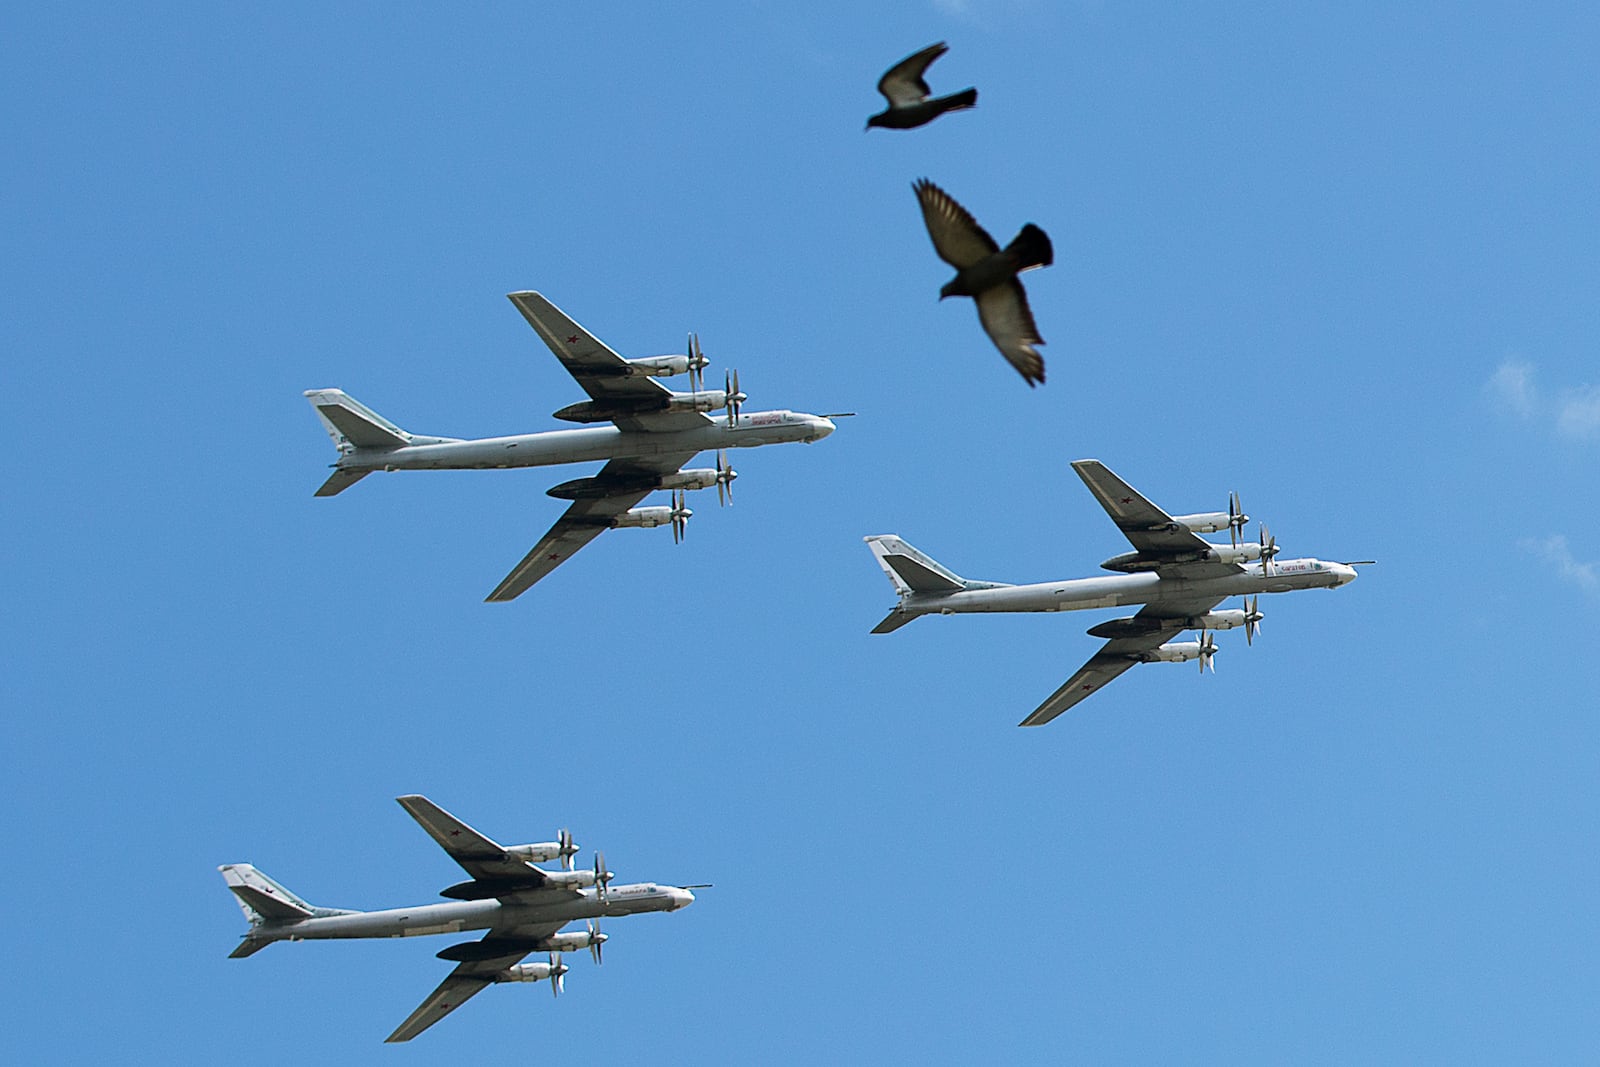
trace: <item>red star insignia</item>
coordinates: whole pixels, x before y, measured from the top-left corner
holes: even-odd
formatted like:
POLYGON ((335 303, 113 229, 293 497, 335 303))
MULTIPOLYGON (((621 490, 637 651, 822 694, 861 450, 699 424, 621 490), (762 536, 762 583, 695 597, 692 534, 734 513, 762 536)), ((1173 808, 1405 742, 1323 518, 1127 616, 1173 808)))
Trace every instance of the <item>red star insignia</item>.
POLYGON ((461 832, 460 830, 451 830, 448 835, 452 837, 459 836, 461 832))
POLYGON ((577 343, 578 339, 578 335, 571 335, 566 338, 568 344, 573 344, 577 343))
POLYGON ((1124 497, 1119 501, 1123 504, 1130 504, 1134 498, 1130 497, 1124 497))
POLYGON ((556 553, 551 553, 547 558, 550 560, 557 560, 561 557, 556 553))
POLYGON ((1086 691, 1092 689, 1093 685, 1088 683, 1084 683, 1081 688, 1086 691))

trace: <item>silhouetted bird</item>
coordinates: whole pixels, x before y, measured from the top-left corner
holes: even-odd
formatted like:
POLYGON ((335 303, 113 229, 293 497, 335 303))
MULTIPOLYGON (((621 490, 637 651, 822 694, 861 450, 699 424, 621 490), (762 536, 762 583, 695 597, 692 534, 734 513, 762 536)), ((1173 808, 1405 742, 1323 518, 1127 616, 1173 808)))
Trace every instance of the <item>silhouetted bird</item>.
POLYGON ((1020 272, 1053 263, 1053 250, 1047 234, 1033 223, 1026 224, 1005 250, 975 221, 971 214, 939 187, 922 178, 914 186, 929 234, 939 257, 959 271, 940 291, 940 299, 951 296, 974 297, 982 326, 995 345, 1031 386, 1044 381, 1044 363, 1033 345, 1044 344, 1029 308, 1024 289, 1017 276, 1020 272))
POLYGON ((868 117, 867 128, 880 127, 895 129, 907 129, 922 126, 947 111, 975 107, 977 92, 974 87, 949 96, 929 99, 930 90, 923 78, 924 71, 936 59, 948 51, 948 45, 940 42, 911 55, 888 70, 880 80, 877 88, 889 102, 888 110, 868 117))

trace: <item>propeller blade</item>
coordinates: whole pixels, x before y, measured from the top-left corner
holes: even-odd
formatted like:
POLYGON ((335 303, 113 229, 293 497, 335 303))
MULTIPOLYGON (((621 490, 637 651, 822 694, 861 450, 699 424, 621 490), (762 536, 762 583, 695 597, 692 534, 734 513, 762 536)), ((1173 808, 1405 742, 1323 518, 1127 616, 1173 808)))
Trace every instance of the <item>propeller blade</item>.
POLYGON ((708 362, 702 353, 697 333, 690 332, 688 343, 688 361, 690 378, 691 392, 697 392, 704 388, 704 369, 708 362))
POLYGON ((569 871, 573 870, 573 857, 576 852, 570 830, 563 827, 558 833, 558 838, 560 849, 560 862, 563 870, 569 871))
POLYGON ((1229 502, 1229 517, 1230 541, 1233 546, 1237 548, 1243 527, 1250 519, 1242 510, 1242 503, 1236 491, 1231 491, 1229 502))
POLYGON ((727 462, 726 450, 722 450, 717 453, 716 464, 716 477, 718 489, 719 506, 731 505, 732 501, 731 482, 738 477, 738 473, 727 462))
POLYGON ((600 930, 598 921, 591 919, 588 923, 588 929, 590 937, 589 949, 592 959, 597 966, 602 964, 602 944, 607 938, 600 930))
POLYGON ((549 962, 551 970, 550 978, 553 997, 558 997, 563 990, 564 986, 563 976, 567 969, 560 961, 560 953, 552 952, 549 956, 549 962))
POLYGON ((606 870, 602 851, 597 850, 595 854, 594 871, 598 898, 603 902, 607 900, 607 885, 611 877, 610 872, 606 870))
POLYGON ((1253 638, 1260 630, 1260 622, 1263 616, 1259 610, 1259 595, 1245 598, 1245 629, 1247 641, 1247 646, 1253 644, 1253 638))
POLYGON ((687 522, 693 513, 686 505, 686 495, 684 490, 673 490, 672 501, 671 522, 675 544, 681 543, 685 539, 687 522))

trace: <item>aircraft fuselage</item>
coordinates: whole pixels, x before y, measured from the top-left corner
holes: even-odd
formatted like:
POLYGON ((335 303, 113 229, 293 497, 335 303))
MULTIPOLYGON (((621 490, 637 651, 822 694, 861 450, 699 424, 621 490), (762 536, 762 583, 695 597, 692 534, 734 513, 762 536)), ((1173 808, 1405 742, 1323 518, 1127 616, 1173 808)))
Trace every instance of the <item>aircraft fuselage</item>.
POLYGON ((1244 563, 1242 573, 1202 579, 1166 579, 1152 572, 965 590, 944 594, 918 593, 906 597, 901 610, 919 613, 994 613, 1066 611, 1210 599, 1317 588, 1333 588, 1355 579, 1356 571, 1348 565, 1313 559, 1300 559, 1274 562, 1271 575, 1264 574, 1261 563, 1244 563))
POLYGON ((605 425, 484 439, 468 440, 413 435, 413 443, 391 449, 360 448, 350 451, 335 464, 340 470, 367 471, 518 468, 686 453, 794 442, 811 443, 832 433, 835 425, 825 417, 783 410, 743 414, 736 425, 729 426, 723 418, 711 418, 707 424, 678 431, 631 432, 605 425))
POLYGON ((284 940, 387 938, 443 934, 530 924, 564 923, 575 920, 677 910, 693 902, 695 896, 689 890, 650 883, 610 886, 605 901, 600 900, 594 889, 583 889, 576 897, 565 891, 530 892, 525 895, 526 902, 506 903, 496 899, 428 904, 415 907, 320 916, 282 924, 266 924, 253 928, 251 936, 259 939, 284 940))

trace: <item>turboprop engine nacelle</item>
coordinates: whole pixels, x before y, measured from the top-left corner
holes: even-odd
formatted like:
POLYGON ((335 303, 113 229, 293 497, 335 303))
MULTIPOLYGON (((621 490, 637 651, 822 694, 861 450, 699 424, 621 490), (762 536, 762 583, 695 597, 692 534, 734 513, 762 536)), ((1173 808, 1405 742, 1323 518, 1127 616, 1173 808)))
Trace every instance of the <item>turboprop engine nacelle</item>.
POLYGON ((552 934, 538 942, 536 951, 548 951, 561 952, 576 951, 607 940, 608 936, 592 930, 552 934))
POLYGON ((567 851, 560 842, 540 842, 506 847, 505 852, 514 857, 533 863, 549 861, 558 859, 567 851))
POLYGON ((673 508, 669 506, 650 506, 631 509, 611 519, 608 524, 613 528, 635 527, 642 528, 651 528, 671 524, 673 517, 673 508))
POLYGON ((555 498, 572 500, 600 498, 627 490, 647 491, 680 489, 695 490, 707 488, 717 484, 718 474, 716 470, 707 468, 696 468, 660 475, 650 474, 601 477, 594 476, 570 480, 546 490, 547 495, 555 498))
POLYGON ((546 885, 554 887, 579 888, 587 888, 596 884, 596 876, 593 870, 580 869, 571 871, 545 871, 546 885))
POLYGON ((705 390, 688 393, 671 393, 664 401, 658 398, 642 398, 635 400, 586 400, 569 405, 552 413, 552 417, 566 421, 585 423, 605 422, 620 418, 655 412, 708 412, 726 407, 728 394, 725 390, 705 390))
POLYGON ((708 412, 724 408, 727 404, 727 392, 723 390, 705 390, 688 393, 672 393, 666 410, 676 412, 708 412))
POLYGON ((494 978, 498 982, 536 982, 564 974, 570 969, 566 964, 560 963, 553 965, 549 963, 523 963, 509 967, 494 978))
POLYGON ((1232 518, 1228 512, 1212 512, 1173 516, 1173 522, 1197 534, 1220 531, 1229 529, 1232 518))
POLYGON ((1236 546, 1208 545, 1207 550, 1172 555, 1153 559, 1136 552, 1120 554, 1105 561, 1100 565, 1103 569, 1124 573, 1132 573, 1153 571, 1172 563, 1201 562, 1214 562, 1236 564, 1260 560, 1263 548, 1257 543, 1247 542, 1236 546))
POLYGON ((668 490, 677 489, 696 490, 709 488, 717 484, 718 473, 715 469, 705 468, 681 470, 673 474, 664 475, 660 480, 658 488, 668 490))
POLYGON ((624 360, 628 367, 627 376, 634 377, 644 376, 659 377, 666 377, 684 374, 690 369, 690 359, 688 355, 678 354, 624 360))
POLYGON ((1188 662, 1199 658, 1203 652, 1201 642, 1191 641, 1189 642, 1173 642, 1162 645, 1155 649, 1131 654, 1132 658, 1140 662, 1188 662))
POLYGON ((1186 620, 1186 628, 1206 630, 1226 630, 1246 625, 1246 611, 1234 609, 1194 616, 1186 620))

